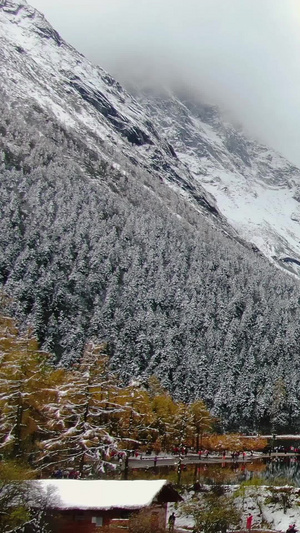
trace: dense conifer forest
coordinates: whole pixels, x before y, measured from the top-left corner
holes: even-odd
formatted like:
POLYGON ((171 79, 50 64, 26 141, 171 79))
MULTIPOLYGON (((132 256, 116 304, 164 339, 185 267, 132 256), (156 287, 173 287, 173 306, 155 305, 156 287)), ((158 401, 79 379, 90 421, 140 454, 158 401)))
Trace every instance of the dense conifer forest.
POLYGON ((1 105, 1 186, 0 272, 3 289, 12 299, 11 307, 18 318, 32 325, 43 347, 53 353, 56 361, 68 366, 78 360, 88 339, 107 344, 111 367, 127 382, 134 377, 142 382, 154 373, 174 396, 188 402, 203 397, 213 414, 224 420, 224 429, 271 429, 275 431, 300 428, 299 407, 299 281, 275 268, 262 256, 236 240, 208 216, 157 178, 132 163, 108 145, 105 158, 85 144, 84 138, 61 126, 38 106, 7 108, 4 94, 1 105))

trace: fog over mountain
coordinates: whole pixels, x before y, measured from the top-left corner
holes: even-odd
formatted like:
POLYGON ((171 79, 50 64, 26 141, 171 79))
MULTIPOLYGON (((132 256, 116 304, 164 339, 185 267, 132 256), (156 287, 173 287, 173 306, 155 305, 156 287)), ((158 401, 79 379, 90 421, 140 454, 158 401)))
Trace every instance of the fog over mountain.
POLYGON ((300 164, 299 145, 300 96, 298 89, 300 80, 300 69, 298 59, 300 51, 300 34, 299 30, 300 10, 297 0, 200 0, 166 0, 162 1, 104 0, 73 1, 69 0, 33 0, 32 5, 40 9, 63 36, 90 59, 106 69, 122 82, 131 82, 133 77, 146 81, 150 74, 153 81, 161 80, 183 81, 211 103, 216 103, 251 134, 279 151, 296 164, 300 164))

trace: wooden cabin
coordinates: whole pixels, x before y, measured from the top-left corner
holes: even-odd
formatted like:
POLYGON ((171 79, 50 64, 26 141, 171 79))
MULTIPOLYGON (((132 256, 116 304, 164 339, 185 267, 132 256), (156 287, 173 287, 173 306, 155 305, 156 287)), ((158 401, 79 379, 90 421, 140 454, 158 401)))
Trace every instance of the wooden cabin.
POLYGON ((104 480, 86 480, 50 479, 48 480, 39 480, 35 482, 39 485, 43 494, 47 496, 47 518, 54 533, 89 533, 100 532, 104 530, 110 533, 120 533, 128 531, 128 522, 129 516, 142 510, 149 512, 151 523, 155 532, 158 527, 164 527, 166 523, 168 503, 182 501, 181 495, 165 480, 138 480, 134 481, 104 480))

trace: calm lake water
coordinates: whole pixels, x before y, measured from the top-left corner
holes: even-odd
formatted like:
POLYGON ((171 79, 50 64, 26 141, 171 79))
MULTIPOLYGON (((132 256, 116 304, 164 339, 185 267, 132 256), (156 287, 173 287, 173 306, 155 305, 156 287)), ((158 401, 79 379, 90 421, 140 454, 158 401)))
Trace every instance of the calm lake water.
MULTIPOLYGON (((211 484, 216 483, 237 484, 255 478, 265 479, 267 481, 277 481, 278 484, 293 483, 300 488, 300 460, 293 458, 280 458, 273 460, 254 460, 250 463, 234 463, 228 462, 220 464, 207 464, 203 463, 191 464, 184 466, 179 472, 176 466, 163 466, 154 468, 138 469, 129 469, 128 475, 128 479, 166 479, 175 484, 192 485, 197 482, 201 484, 211 484)), ((122 479, 122 473, 115 476, 122 479)))

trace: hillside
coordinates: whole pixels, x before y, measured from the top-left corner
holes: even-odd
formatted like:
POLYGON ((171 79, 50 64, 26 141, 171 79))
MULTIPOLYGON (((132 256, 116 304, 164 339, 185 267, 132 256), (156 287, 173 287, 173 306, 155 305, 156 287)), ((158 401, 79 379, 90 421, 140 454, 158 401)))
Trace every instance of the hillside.
MULTIPOLYGON (((87 340, 93 338, 108 343, 111 365, 127 381, 134 377, 142 380, 155 373, 175 397, 190 400, 199 397, 204 399, 215 415, 222 417, 226 429, 300 429, 299 406, 299 302, 300 294, 299 281, 274 267, 253 244, 247 243, 227 221, 217 201, 196 176, 187 159, 192 153, 168 134, 161 121, 100 68, 92 65, 62 39, 40 14, 23 1, 0 0, 0 66, 1 116, 0 120, 1 188, 0 272, 2 288, 13 298, 14 313, 22 320, 32 324, 42 345, 54 354, 54 359, 68 365, 77 360, 87 340)), ((300 172, 281 159, 287 175, 295 181, 300 172)), ((164 120, 172 122, 166 106, 164 120)))
POLYGON ((207 192, 212 194, 219 210, 242 237, 263 252, 272 262, 299 275, 300 253, 300 213, 299 194, 300 170, 273 150, 246 136, 241 129, 237 130, 224 118, 218 108, 204 103, 189 90, 184 91, 156 90, 143 90, 131 87, 138 100, 148 112, 156 128, 161 131, 174 148, 179 159, 185 164, 192 176, 194 182, 201 184, 207 192))

